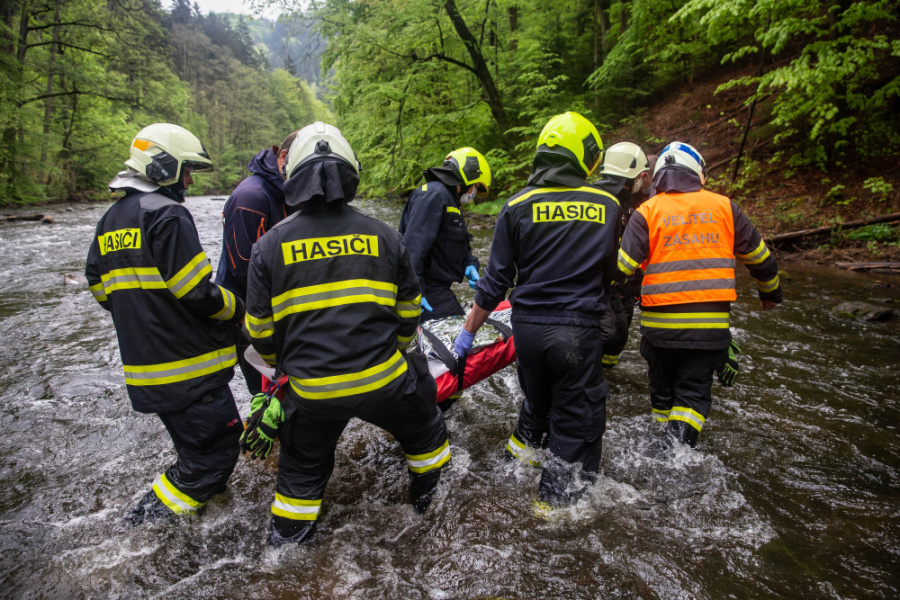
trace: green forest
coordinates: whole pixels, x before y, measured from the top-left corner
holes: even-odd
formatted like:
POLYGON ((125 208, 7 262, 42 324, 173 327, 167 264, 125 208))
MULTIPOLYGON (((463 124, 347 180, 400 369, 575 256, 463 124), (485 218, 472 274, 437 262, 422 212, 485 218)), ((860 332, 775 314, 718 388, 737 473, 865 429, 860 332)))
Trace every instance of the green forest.
MULTIPOLYGON (((202 15, 185 0, 163 5, 156 0, 7 0, 3 9, 0 85, 0 203, 98 196, 124 158, 129 138, 144 124, 170 120, 198 133, 219 168, 212 176, 198 177, 196 193, 228 193, 244 175, 249 157, 314 119, 330 120, 341 128, 363 162, 362 193, 373 196, 401 193, 418 184, 422 169, 439 163, 450 149, 470 144, 487 155, 495 177, 494 199, 522 184, 529 170, 537 134, 550 116, 571 109, 591 118, 603 135, 627 130, 652 153, 671 140, 655 137, 645 124, 662 102, 713 78, 718 82, 702 114, 670 114, 669 123, 721 120, 730 130, 719 140, 732 148, 727 152, 699 148, 728 158, 718 176, 736 178, 740 169, 762 160, 783 175, 806 172, 828 173, 831 179, 883 172, 886 158, 895 170, 900 146, 900 3, 886 0, 362 0, 276 1, 286 12, 276 24, 234 15, 202 15), (307 38, 305 46, 290 37, 299 31, 307 38), (750 147, 766 150, 748 158, 750 147)), ((869 186, 891 189, 887 179, 868 176, 869 186)), ((697 143, 695 130, 683 129, 681 141, 697 143)))

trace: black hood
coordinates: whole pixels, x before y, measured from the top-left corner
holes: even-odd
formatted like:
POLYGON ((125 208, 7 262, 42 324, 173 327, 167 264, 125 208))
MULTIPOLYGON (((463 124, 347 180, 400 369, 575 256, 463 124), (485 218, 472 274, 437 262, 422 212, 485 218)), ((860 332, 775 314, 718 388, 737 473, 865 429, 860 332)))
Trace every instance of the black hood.
POLYGON ((182 204, 185 200, 186 189, 181 180, 175 183, 167 186, 161 186, 157 192, 166 195, 182 204))
POLYGON ((465 192, 465 182, 455 168, 448 166, 441 166, 429 168, 423 171, 423 174, 426 182, 439 181, 445 185, 458 197, 465 192), (460 186, 460 190, 458 193, 455 187, 460 186))
POLYGON ((585 183, 586 175, 583 168, 572 158, 548 152, 538 152, 535 157, 532 168, 531 174, 527 183, 528 186, 551 187, 551 186, 580 187, 585 183))
POLYGON ((285 203, 291 206, 295 206, 308 203, 351 202, 356 194, 359 182, 359 177, 353 167, 340 159, 327 159, 315 160, 302 164, 284 184, 285 203))
POLYGON ((653 186, 650 192, 651 196, 661 193, 673 192, 680 193, 696 192, 702 189, 700 176, 689 169, 680 165, 669 165, 661 168, 654 177, 653 186))

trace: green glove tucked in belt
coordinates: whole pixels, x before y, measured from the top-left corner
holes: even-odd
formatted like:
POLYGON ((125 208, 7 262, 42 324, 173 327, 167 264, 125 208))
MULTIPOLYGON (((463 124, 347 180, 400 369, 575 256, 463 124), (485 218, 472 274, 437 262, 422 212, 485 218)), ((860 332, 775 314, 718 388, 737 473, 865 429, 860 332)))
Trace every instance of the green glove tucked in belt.
POLYGON ((742 353, 741 349, 732 339, 728 349, 728 358, 724 366, 716 372, 719 380, 723 387, 733 387, 739 369, 737 357, 742 353))
POLYGON ((279 398, 273 396, 264 400, 262 405, 251 415, 246 428, 240 439, 240 445, 242 452, 249 452, 251 459, 257 458, 264 461, 271 451, 280 425, 286 419, 279 398))

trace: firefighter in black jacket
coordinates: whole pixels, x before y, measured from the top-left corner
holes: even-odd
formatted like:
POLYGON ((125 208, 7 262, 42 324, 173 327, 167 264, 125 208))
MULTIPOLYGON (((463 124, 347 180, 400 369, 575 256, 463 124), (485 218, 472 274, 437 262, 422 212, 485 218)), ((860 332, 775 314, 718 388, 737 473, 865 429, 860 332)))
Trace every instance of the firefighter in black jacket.
MULTIPOLYGON (((655 165, 657 156, 647 157, 640 147, 630 142, 622 142, 613 145, 607 151, 600 169, 602 179, 594 184, 600 189, 611 193, 619 200, 621 208, 620 237, 632 213, 648 198, 652 183, 651 171, 655 165)), ((601 327, 603 344, 602 367, 611 368, 617 364, 621 353, 626 346, 636 304, 639 299, 643 272, 639 269, 624 282, 611 285, 608 310, 604 313, 601 327)))
POLYGON ((176 125, 161 123, 143 128, 132 141, 128 169, 119 173, 109 187, 126 193, 100 219, 87 257, 86 274, 92 294, 112 316, 117 333, 128 393, 135 411, 158 414, 173 440, 179 458, 158 479, 125 520, 133 525, 175 514, 196 513, 212 495, 222 492, 239 456, 240 416, 228 386, 236 360, 235 343, 244 311, 242 302, 230 292, 210 282, 211 266, 202 248, 191 214, 182 204, 194 172, 211 170, 213 166, 200 141, 190 132, 176 125))
POLYGON ((511 287, 516 287, 510 296, 520 384, 525 395, 517 425, 506 447, 509 456, 537 465, 540 449, 547 448, 536 508, 540 511, 572 502, 579 495, 578 466, 582 468, 582 480, 592 481, 599 467, 602 436, 605 430, 607 385, 600 368, 600 319, 606 307, 608 282, 616 270, 616 236, 620 208, 615 197, 584 182, 602 160, 602 142, 594 125, 577 113, 567 112, 550 120, 539 136, 532 172, 526 188, 511 198, 500 211, 485 276, 480 279, 474 305, 454 345, 460 356, 470 351, 473 335, 511 287))
POLYGON ((317 121, 299 132, 289 152, 285 188, 286 201, 300 209, 264 235, 253 248, 249 269, 245 334, 262 357, 288 375, 290 384, 282 404, 276 397, 253 414, 241 445, 259 459, 269 454, 275 435, 282 441, 269 544, 300 543, 313 535, 327 482, 333 472, 336 443, 350 419, 357 417, 387 430, 403 446, 409 471, 411 500, 416 511, 426 511, 443 466, 451 456, 443 418, 435 403, 436 385, 428 372, 424 355, 415 352, 420 309, 419 285, 401 236, 390 227, 349 207, 359 183, 359 167, 353 150, 335 127, 317 121))
POLYGON ((483 155, 473 148, 463 147, 450 153, 440 167, 432 167, 424 171, 425 184, 413 191, 401 216, 399 231, 404 237, 410 257, 418 278, 422 294, 423 320, 440 319, 448 316, 465 314, 451 289, 451 284, 467 278, 470 286, 474 289, 479 278, 479 261, 471 252, 471 236, 468 232, 460 207, 476 197, 487 197, 492 180, 489 166, 483 155))

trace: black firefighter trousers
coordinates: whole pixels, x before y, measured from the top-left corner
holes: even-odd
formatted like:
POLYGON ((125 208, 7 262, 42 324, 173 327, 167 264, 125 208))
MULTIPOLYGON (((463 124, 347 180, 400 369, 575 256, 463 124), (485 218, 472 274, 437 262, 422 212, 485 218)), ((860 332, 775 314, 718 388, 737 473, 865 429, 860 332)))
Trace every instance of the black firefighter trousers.
POLYGON ((405 452, 410 479, 411 500, 415 506, 419 496, 431 491, 436 483, 442 466, 450 460, 449 443, 443 415, 436 405, 436 383, 428 373, 425 355, 407 355, 409 367, 406 378, 401 378, 382 389, 350 397, 321 400, 303 399, 288 387, 286 400, 295 410, 279 428, 278 435, 281 442, 276 489, 276 499, 272 506, 273 526, 284 537, 289 537, 299 521, 316 521, 325 489, 334 469, 337 442, 351 418, 358 418, 385 430, 397 440, 405 452))
POLYGON ((236 464, 239 456, 239 440, 243 430, 243 425, 228 384, 207 392, 184 409, 158 415, 167 429, 178 455, 176 460, 154 484, 153 489, 159 499, 175 513, 194 513, 212 496, 224 491, 226 483, 236 464))
POLYGON ((422 310, 421 321, 440 319, 450 316, 465 316, 465 312, 456 297, 450 285, 445 285, 426 283, 426 287, 423 294, 433 311, 422 310))
POLYGON ((518 377, 525 396, 517 425, 508 449, 518 441, 533 449, 547 448, 552 456, 543 466, 538 499, 555 504, 566 504, 580 464, 583 477, 590 480, 599 469, 602 446, 602 437, 606 427, 606 401, 608 385, 603 376, 600 363, 601 344, 599 327, 531 324, 512 321, 513 334, 516 344, 518 377))
POLYGON ((645 337, 641 339, 640 352, 648 364, 648 376, 653 414, 659 423, 667 423, 668 430, 680 441, 694 446, 711 411, 713 374, 724 365, 728 357, 727 349, 717 349, 667 348, 655 346, 645 337))

